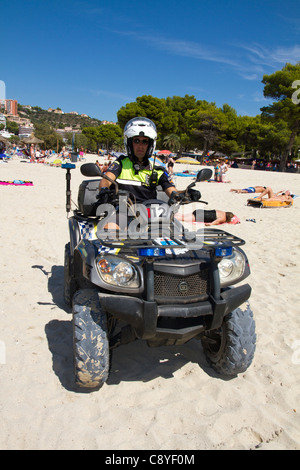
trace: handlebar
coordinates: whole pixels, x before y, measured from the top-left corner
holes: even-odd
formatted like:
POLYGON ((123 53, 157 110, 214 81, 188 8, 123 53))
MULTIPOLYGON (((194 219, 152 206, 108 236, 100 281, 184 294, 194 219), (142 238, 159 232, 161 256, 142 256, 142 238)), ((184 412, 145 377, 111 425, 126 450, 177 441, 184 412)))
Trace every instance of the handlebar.
MULTIPOLYGON (((204 181, 210 178, 212 174, 212 169, 203 169, 198 172, 196 179, 187 187, 185 191, 180 193, 175 191, 172 193, 168 203, 170 206, 178 203, 178 207, 183 204, 187 204, 193 202, 197 202, 205 204, 209 204, 205 201, 200 200, 196 201, 193 201, 188 193, 189 189, 195 186, 196 182, 204 181)), ((92 163, 87 163, 82 165, 80 169, 82 174, 85 176, 99 176, 108 180, 114 187, 115 195, 117 195, 119 191, 118 183, 110 178, 104 173, 100 169, 96 164, 92 163)))

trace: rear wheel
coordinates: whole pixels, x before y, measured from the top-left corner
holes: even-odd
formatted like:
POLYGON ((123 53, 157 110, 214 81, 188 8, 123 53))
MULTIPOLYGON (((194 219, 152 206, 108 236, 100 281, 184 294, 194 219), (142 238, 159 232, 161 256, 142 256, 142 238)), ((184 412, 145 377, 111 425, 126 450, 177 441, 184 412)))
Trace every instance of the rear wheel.
POLYGON ((99 388, 107 381, 109 370, 109 346, 106 315, 101 308, 96 290, 90 289, 82 289, 75 294, 73 300, 73 344, 75 377, 75 382, 79 387, 86 388, 99 388))
POLYGON ((221 326, 219 329, 209 331, 204 334, 201 339, 204 352, 208 361, 214 369, 219 373, 226 376, 235 376, 240 373, 245 372, 251 364, 253 359, 256 345, 255 323, 252 311, 248 302, 247 302, 230 313, 225 317, 221 326))

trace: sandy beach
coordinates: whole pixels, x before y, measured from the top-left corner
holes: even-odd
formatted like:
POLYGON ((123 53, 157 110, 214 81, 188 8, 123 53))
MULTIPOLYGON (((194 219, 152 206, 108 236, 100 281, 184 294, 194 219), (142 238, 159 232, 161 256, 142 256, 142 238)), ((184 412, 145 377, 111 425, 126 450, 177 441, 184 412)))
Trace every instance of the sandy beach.
MULTIPOLYGON (((34 186, 0 186, 1 209, 0 364, 0 448, 5 450, 24 449, 181 450, 274 449, 291 450, 300 449, 300 233, 300 197, 295 199, 292 208, 258 209, 245 205, 249 195, 232 193, 229 189, 257 185, 271 186, 275 190, 288 189, 300 196, 300 174, 278 173, 230 168, 226 176, 230 183, 199 183, 197 187, 208 204, 205 208, 234 212, 242 221, 237 225, 223 225, 224 229, 246 240, 245 250, 250 261, 251 275, 247 282, 252 286, 251 305, 256 322, 257 344, 253 363, 246 372, 230 380, 222 380, 207 364, 199 342, 192 340, 183 346, 150 348, 141 340, 116 349, 112 357, 111 372, 107 383, 97 392, 79 393, 73 385, 72 338, 72 317, 63 300, 63 275, 64 247, 68 240, 68 226, 65 208, 65 171, 58 167, 24 162, 19 156, 6 163, 0 163, 0 180, 30 180, 34 186), (245 220, 255 219, 256 223, 245 220)), ((72 199, 76 202, 79 183, 84 179, 80 172, 80 164, 76 164, 76 169, 72 171, 72 199)), ((176 185, 182 190, 192 179, 188 177, 176 177, 176 185)), ((201 168, 176 163, 175 171, 201 168)), ((87 161, 95 161, 96 156, 87 156, 87 161)))

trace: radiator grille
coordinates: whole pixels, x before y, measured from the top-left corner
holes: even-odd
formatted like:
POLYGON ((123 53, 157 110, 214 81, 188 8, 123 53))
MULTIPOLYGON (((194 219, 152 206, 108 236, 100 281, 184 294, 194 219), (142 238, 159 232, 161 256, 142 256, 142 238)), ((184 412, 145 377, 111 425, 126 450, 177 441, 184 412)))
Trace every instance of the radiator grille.
POLYGON ((189 297, 197 297, 208 293, 209 289, 209 272, 207 268, 196 273, 185 276, 178 276, 173 274, 154 271, 154 297, 165 297, 178 299, 183 299, 189 297))

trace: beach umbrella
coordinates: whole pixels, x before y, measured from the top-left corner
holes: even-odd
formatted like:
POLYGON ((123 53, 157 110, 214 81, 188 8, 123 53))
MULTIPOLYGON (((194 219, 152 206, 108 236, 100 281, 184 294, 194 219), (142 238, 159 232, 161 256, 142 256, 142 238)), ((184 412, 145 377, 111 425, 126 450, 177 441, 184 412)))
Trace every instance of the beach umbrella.
POLYGON ((161 166, 166 167, 165 163, 163 162, 162 161, 162 160, 157 157, 155 157, 155 163, 154 161, 154 157, 150 157, 149 160, 151 162, 158 166, 161 166))
POLYGON ((160 150, 162 151, 158 151, 157 154, 160 155, 170 155, 172 152, 168 150, 160 150))
POLYGON ((31 134, 30 137, 22 139, 23 142, 27 144, 36 144, 43 143, 44 141, 39 139, 33 134, 31 134))
POLYGON ((197 160, 193 158, 189 157, 182 157, 178 159, 177 158, 176 163, 178 163, 193 164, 200 165, 200 162, 197 160))

